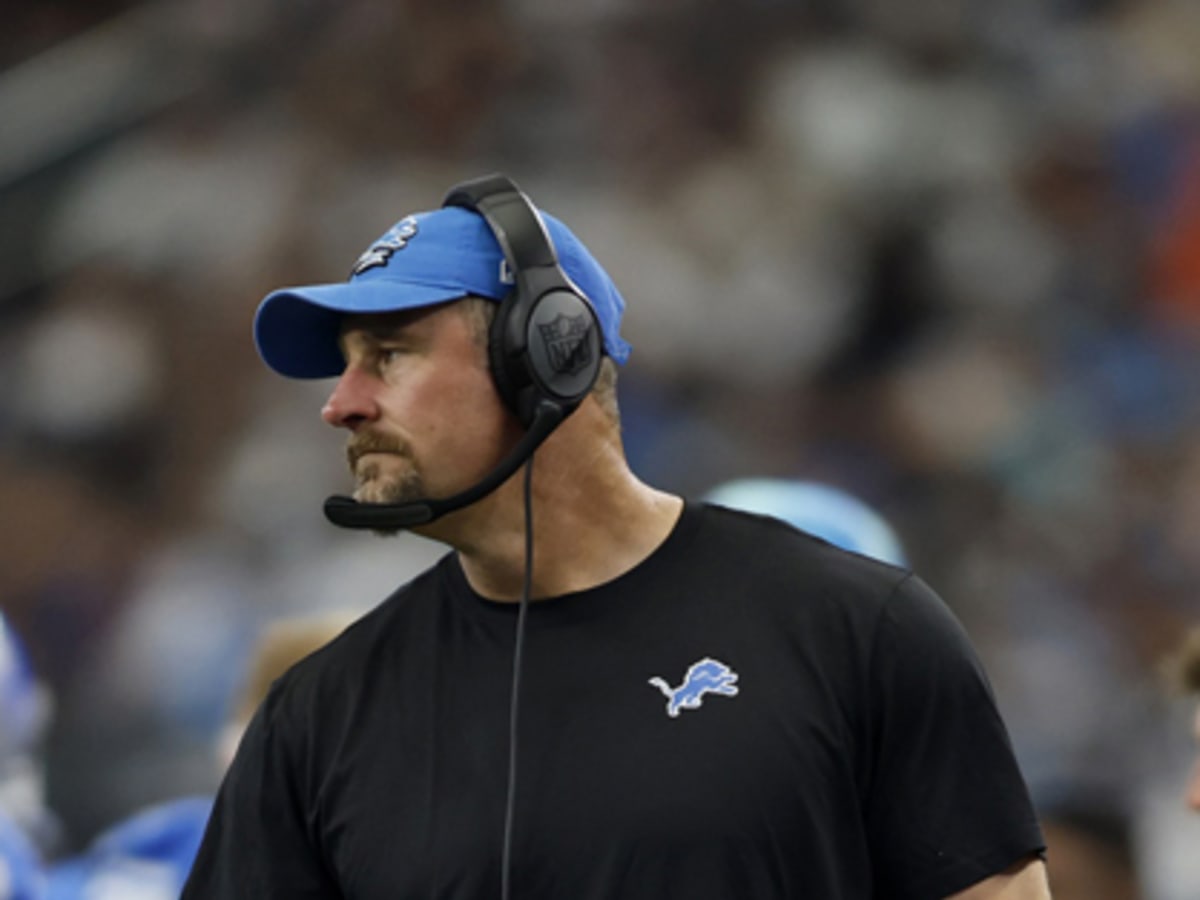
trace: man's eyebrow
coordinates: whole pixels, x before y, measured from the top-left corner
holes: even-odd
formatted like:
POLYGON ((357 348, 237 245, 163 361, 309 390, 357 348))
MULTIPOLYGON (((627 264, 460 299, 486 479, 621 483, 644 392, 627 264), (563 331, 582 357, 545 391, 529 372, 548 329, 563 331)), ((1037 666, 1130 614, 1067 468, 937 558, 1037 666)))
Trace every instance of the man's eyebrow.
POLYGON ((360 339, 376 344, 403 339, 416 339, 415 327, 420 321, 422 317, 409 311, 395 313, 347 318, 343 323, 337 339, 338 345, 344 356, 347 349, 347 343, 353 335, 358 335, 360 339))
POLYGON ((393 321, 386 323, 376 323, 354 326, 351 330, 359 331, 371 338, 378 340, 383 340, 398 337, 404 332, 410 323, 393 321))
POLYGON ((347 319, 341 329, 340 338, 345 338, 350 332, 360 332, 371 338, 378 340, 398 337, 399 333, 407 330, 417 322, 419 317, 404 313, 395 313, 386 315, 347 319))

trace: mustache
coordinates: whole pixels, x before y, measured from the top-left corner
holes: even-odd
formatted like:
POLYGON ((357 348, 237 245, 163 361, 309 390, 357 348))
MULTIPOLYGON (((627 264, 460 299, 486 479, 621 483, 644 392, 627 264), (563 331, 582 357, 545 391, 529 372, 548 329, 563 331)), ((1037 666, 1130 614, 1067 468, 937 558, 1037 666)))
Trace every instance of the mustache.
POLYGON ((356 471, 358 462, 361 457, 370 453, 387 453, 404 456, 408 456, 408 449, 405 443, 395 438, 373 432, 363 432, 352 435, 348 441, 345 450, 347 462, 352 473, 356 471))

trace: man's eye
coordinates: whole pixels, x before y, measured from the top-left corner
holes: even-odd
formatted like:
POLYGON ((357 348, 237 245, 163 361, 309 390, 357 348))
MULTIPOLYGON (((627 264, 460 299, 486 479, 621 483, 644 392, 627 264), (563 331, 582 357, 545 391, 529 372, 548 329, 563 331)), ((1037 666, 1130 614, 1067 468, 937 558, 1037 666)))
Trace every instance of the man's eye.
POLYGON ((382 365, 388 365, 394 362, 402 356, 404 352, 401 348, 395 347, 381 348, 379 352, 379 358, 382 365))

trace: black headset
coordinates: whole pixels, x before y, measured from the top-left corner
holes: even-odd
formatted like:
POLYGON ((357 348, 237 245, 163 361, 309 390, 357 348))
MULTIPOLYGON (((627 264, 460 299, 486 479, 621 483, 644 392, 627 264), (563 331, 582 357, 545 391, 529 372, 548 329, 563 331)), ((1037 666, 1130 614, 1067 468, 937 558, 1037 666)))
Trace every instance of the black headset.
POLYGON ((477 213, 485 220, 502 249, 505 273, 514 286, 499 303, 488 339, 489 366, 499 395, 526 429, 526 434, 496 468, 474 486, 450 497, 393 504, 360 503, 342 495, 326 499, 324 513, 332 523, 348 528, 393 529, 422 524, 481 499, 508 479, 566 417, 578 407, 598 378, 602 353, 601 329, 593 305, 563 269, 542 218, 527 196, 504 174, 491 174, 457 184, 447 192, 442 207, 461 207, 477 213))
POLYGON ((601 331, 593 305, 563 270, 543 220, 531 202, 510 178, 494 173, 451 187, 442 204, 472 210, 484 218, 501 247, 514 286, 498 307, 489 338, 489 362, 500 395, 527 429, 533 422, 538 405, 548 403, 562 408, 562 419, 572 412, 592 388, 600 369, 601 331))

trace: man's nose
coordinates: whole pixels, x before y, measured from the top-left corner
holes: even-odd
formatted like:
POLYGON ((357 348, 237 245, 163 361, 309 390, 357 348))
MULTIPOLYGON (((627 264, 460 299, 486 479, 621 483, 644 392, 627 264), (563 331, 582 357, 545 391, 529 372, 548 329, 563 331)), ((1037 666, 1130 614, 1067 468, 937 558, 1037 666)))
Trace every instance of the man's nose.
POLYGON ((339 378, 333 390, 321 411, 322 418, 328 424, 335 427, 342 427, 353 431, 366 422, 374 421, 379 416, 379 409, 375 399, 375 388, 374 379, 361 368, 350 364, 339 378))

